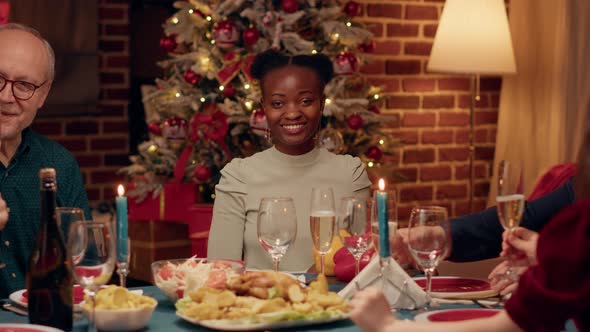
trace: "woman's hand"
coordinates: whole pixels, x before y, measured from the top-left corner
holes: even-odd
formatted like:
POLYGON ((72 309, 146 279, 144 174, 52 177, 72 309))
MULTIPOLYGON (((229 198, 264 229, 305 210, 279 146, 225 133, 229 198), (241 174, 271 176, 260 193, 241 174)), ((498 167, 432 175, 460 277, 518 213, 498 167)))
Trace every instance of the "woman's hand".
POLYGON ((8 221, 8 210, 9 212, 5 199, 4 201, 0 193, 0 231, 4 229, 8 221))
POLYGON ((510 258, 512 266, 520 266, 529 267, 537 264, 537 256, 536 254, 538 238, 538 233, 522 227, 518 227, 510 231, 504 231, 503 236, 502 251, 500 256, 510 258))
MULTIPOLYGON (((512 293, 516 289, 518 285, 517 281, 511 278, 504 278, 505 273, 509 266, 509 261, 503 261, 495 267, 489 275, 490 282, 492 289, 497 291, 503 296, 512 293)), ((512 266, 511 268, 512 272, 517 274, 519 276, 523 274, 527 269, 527 267, 517 266, 512 266)))
POLYGON ((350 305, 351 309, 350 316, 354 323, 366 332, 370 331, 373 332, 388 331, 395 322, 395 319, 391 313, 389 308, 389 304, 383 293, 378 289, 369 287, 367 289, 357 292, 351 300, 350 305))

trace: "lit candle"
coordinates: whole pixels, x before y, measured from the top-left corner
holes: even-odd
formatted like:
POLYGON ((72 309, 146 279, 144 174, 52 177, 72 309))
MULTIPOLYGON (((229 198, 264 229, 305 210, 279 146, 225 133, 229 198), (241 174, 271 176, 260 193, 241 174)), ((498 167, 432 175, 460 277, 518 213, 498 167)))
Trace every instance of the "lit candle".
POLYGON ((388 209, 387 205, 388 199, 388 195, 385 189, 385 183, 384 179, 380 179, 378 184, 379 188, 375 195, 377 203, 378 220, 379 234, 379 253, 380 257, 385 258, 391 255, 390 251, 389 238, 388 209))
POLYGON ((127 210, 127 198, 128 197, 124 196, 125 192, 123 185, 119 185, 117 190, 119 195, 116 198, 117 227, 117 260, 121 262, 128 262, 128 233, 127 210))

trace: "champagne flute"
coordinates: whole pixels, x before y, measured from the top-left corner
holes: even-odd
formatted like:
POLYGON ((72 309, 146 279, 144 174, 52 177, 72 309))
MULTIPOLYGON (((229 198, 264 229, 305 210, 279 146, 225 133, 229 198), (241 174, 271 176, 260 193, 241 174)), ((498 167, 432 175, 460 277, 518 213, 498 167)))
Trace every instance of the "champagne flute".
POLYGON ((408 247, 412 256, 419 266, 425 273, 427 282, 426 293, 427 297, 425 310, 429 308, 431 303, 431 286, 433 273, 440 261, 446 256, 450 241, 450 227, 446 208, 437 206, 426 206, 422 207, 414 207, 411 212, 408 231, 408 247))
POLYGON ((257 231, 258 241, 271 257, 273 261, 274 272, 278 272, 280 261, 295 240, 297 232, 297 220, 295 206, 292 198, 288 197, 267 197, 261 199, 258 213, 257 226, 257 231))
MULTIPOLYGON (((498 216, 503 228, 509 232, 520 225, 524 209, 523 178, 523 170, 522 163, 518 161, 501 160, 498 166, 498 191, 496 199, 498 216)), ((508 257, 508 268, 501 277, 507 278, 514 281, 518 279, 518 274, 513 271, 511 267, 511 259, 508 257)))
POLYGON ((355 276, 359 274, 360 266, 360 260, 362 256, 372 243, 371 224, 371 216, 372 198, 342 197, 341 202, 338 225, 338 234, 344 245, 355 259, 355 276))
POLYGON ((92 332, 96 331, 96 326, 94 320, 94 313, 96 293, 100 287, 109 281, 115 267, 116 251, 115 237, 112 231, 110 223, 105 221, 79 221, 71 225, 68 240, 68 246, 73 264, 74 276, 79 284, 85 289, 85 293, 89 295, 92 304, 92 310, 89 322, 88 331, 92 332))
POLYGON ((335 221, 335 209, 334 196, 332 188, 319 188, 313 187, 311 194, 310 223, 311 234, 314 246, 320 256, 320 260, 321 264, 320 273, 325 275, 325 255, 330 249, 334 235, 335 221))

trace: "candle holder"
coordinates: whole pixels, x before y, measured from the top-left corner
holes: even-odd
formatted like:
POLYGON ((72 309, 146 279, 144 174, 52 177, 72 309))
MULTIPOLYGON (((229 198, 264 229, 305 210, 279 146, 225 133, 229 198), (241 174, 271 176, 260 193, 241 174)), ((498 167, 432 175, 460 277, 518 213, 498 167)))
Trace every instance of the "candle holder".
POLYGON ((130 242, 128 238, 127 240, 127 248, 126 255, 124 255, 118 254, 117 261, 117 273, 119 276, 120 287, 126 287, 126 278, 130 272, 129 268, 130 248, 130 242))

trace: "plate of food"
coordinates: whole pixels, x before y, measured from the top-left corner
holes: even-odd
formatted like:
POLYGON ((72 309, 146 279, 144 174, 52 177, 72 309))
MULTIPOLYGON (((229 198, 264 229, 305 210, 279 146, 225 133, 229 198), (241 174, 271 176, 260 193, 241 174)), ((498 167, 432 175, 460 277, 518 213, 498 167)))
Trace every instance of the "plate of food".
MULTIPOLYGON (((497 291, 492 289, 490 284, 487 280, 458 277, 445 277, 439 276, 432 278, 431 296, 437 298, 473 299, 478 299, 492 297, 498 295, 497 291)), ((426 278, 423 277, 419 278, 414 278, 415 282, 424 289, 426 288, 426 278)))
POLYGON ((61 329, 45 326, 33 324, 15 323, 0 323, 0 331, 11 332, 63 332, 61 329))
POLYGON ((470 320, 471 319, 485 318, 493 316, 501 312, 501 310, 497 309, 473 308, 465 308, 463 309, 458 309, 436 310, 422 313, 415 316, 416 321, 442 322, 470 320))
MULTIPOLYGON (((9 299, 16 304, 25 308, 28 306, 28 293, 26 289, 22 289, 14 292, 9 295, 9 299)), ((84 300, 84 289, 79 285, 74 285, 73 287, 74 307, 74 311, 81 311, 80 305, 84 300)), ((143 292, 143 290, 140 289, 136 290, 132 290, 133 293, 141 295, 143 292)))
POLYGON ((203 287, 191 292, 182 299, 176 302, 177 316, 186 321, 212 329, 231 331, 248 331, 320 324, 338 321, 348 318, 348 303, 336 293, 328 291, 328 285, 325 277, 320 276, 307 287, 302 286, 297 280, 286 274, 269 271, 247 271, 241 275, 228 280, 225 289, 218 289, 207 287, 203 287))

